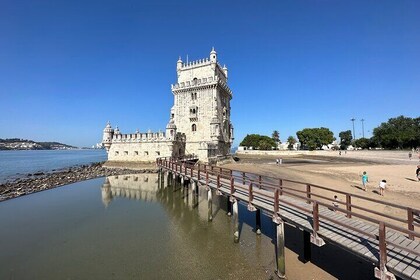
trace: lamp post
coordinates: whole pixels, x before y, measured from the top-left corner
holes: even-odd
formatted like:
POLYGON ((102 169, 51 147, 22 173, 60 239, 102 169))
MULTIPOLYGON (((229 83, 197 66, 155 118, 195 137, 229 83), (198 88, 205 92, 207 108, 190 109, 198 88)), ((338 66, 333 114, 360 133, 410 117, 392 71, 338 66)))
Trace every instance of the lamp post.
POLYGON ((365 138, 364 133, 364 123, 365 119, 362 118, 361 120, 362 124, 362 137, 365 138))
POLYGON ((356 119, 353 117, 351 120, 353 124, 353 137, 355 141, 356 139, 355 131, 354 122, 356 119))

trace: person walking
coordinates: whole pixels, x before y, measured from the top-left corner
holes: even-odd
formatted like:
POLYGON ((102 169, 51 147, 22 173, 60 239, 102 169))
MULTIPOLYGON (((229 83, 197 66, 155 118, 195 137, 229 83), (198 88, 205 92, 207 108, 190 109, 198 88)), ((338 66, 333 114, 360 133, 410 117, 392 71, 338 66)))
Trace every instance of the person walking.
POLYGON ((379 191, 381 196, 384 196, 384 191, 387 185, 387 181, 386 180, 382 180, 379 184, 379 191))
POLYGON ((366 191, 367 191, 368 176, 366 171, 364 171, 362 176, 362 180, 363 190, 366 191))

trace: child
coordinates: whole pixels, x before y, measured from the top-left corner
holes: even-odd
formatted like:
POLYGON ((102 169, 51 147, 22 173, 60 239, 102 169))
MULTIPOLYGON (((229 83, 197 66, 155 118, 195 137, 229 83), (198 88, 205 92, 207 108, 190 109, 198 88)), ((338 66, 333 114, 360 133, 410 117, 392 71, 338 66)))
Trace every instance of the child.
POLYGON ((386 180, 382 180, 379 184, 379 189, 381 197, 382 196, 384 196, 384 191, 386 187, 387 184, 385 183, 387 183, 386 180))
POLYGON ((418 165, 417 168, 416 172, 416 176, 419 182, 420 180, 420 165, 418 165))
POLYGON ((366 172, 367 171, 364 171, 362 177, 362 182, 364 191, 368 191, 367 190, 368 176, 366 172))

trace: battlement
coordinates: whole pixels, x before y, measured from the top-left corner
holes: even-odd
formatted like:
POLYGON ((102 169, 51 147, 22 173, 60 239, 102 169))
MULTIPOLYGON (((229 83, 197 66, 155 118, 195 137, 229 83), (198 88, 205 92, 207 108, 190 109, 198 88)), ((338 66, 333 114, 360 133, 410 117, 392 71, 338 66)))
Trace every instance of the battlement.
POLYGON ((228 86, 223 79, 222 79, 217 76, 213 76, 215 77, 211 77, 199 79, 194 79, 189 81, 173 84, 171 84, 171 90, 173 91, 177 91, 177 90, 194 88, 200 86, 208 86, 217 85, 219 84, 224 89, 232 96, 232 92, 228 86))
POLYGON ((190 61, 186 63, 182 63, 181 70, 187 70, 195 68, 204 66, 211 65, 211 60, 210 62, 209 58, 205 58, 194 61, 190 61))
POLYGON ((174 141, 171 139, 167 139, 165 133, 163 132, 151 133, 153 132, 142 133, 138 132, 138 133, 129 134, 125 134, 117 133, 119 134, 114 134, 112 138, 112 143, 126 143, 124 142, 131 143, 149 142, 164 141, 174 141))

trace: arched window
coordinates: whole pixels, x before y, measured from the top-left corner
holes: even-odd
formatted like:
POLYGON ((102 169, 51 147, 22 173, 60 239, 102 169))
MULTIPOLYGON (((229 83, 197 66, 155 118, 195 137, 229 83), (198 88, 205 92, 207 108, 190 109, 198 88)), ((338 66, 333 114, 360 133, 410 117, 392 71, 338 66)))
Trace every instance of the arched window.
POLYGON ((194 78, 192 82, 193 85, 196 85, 197 83, 197 78, 194 78))
POLYGON ((196 130, 196 124, 192 124, 192 131, 195 132, 196 130))

